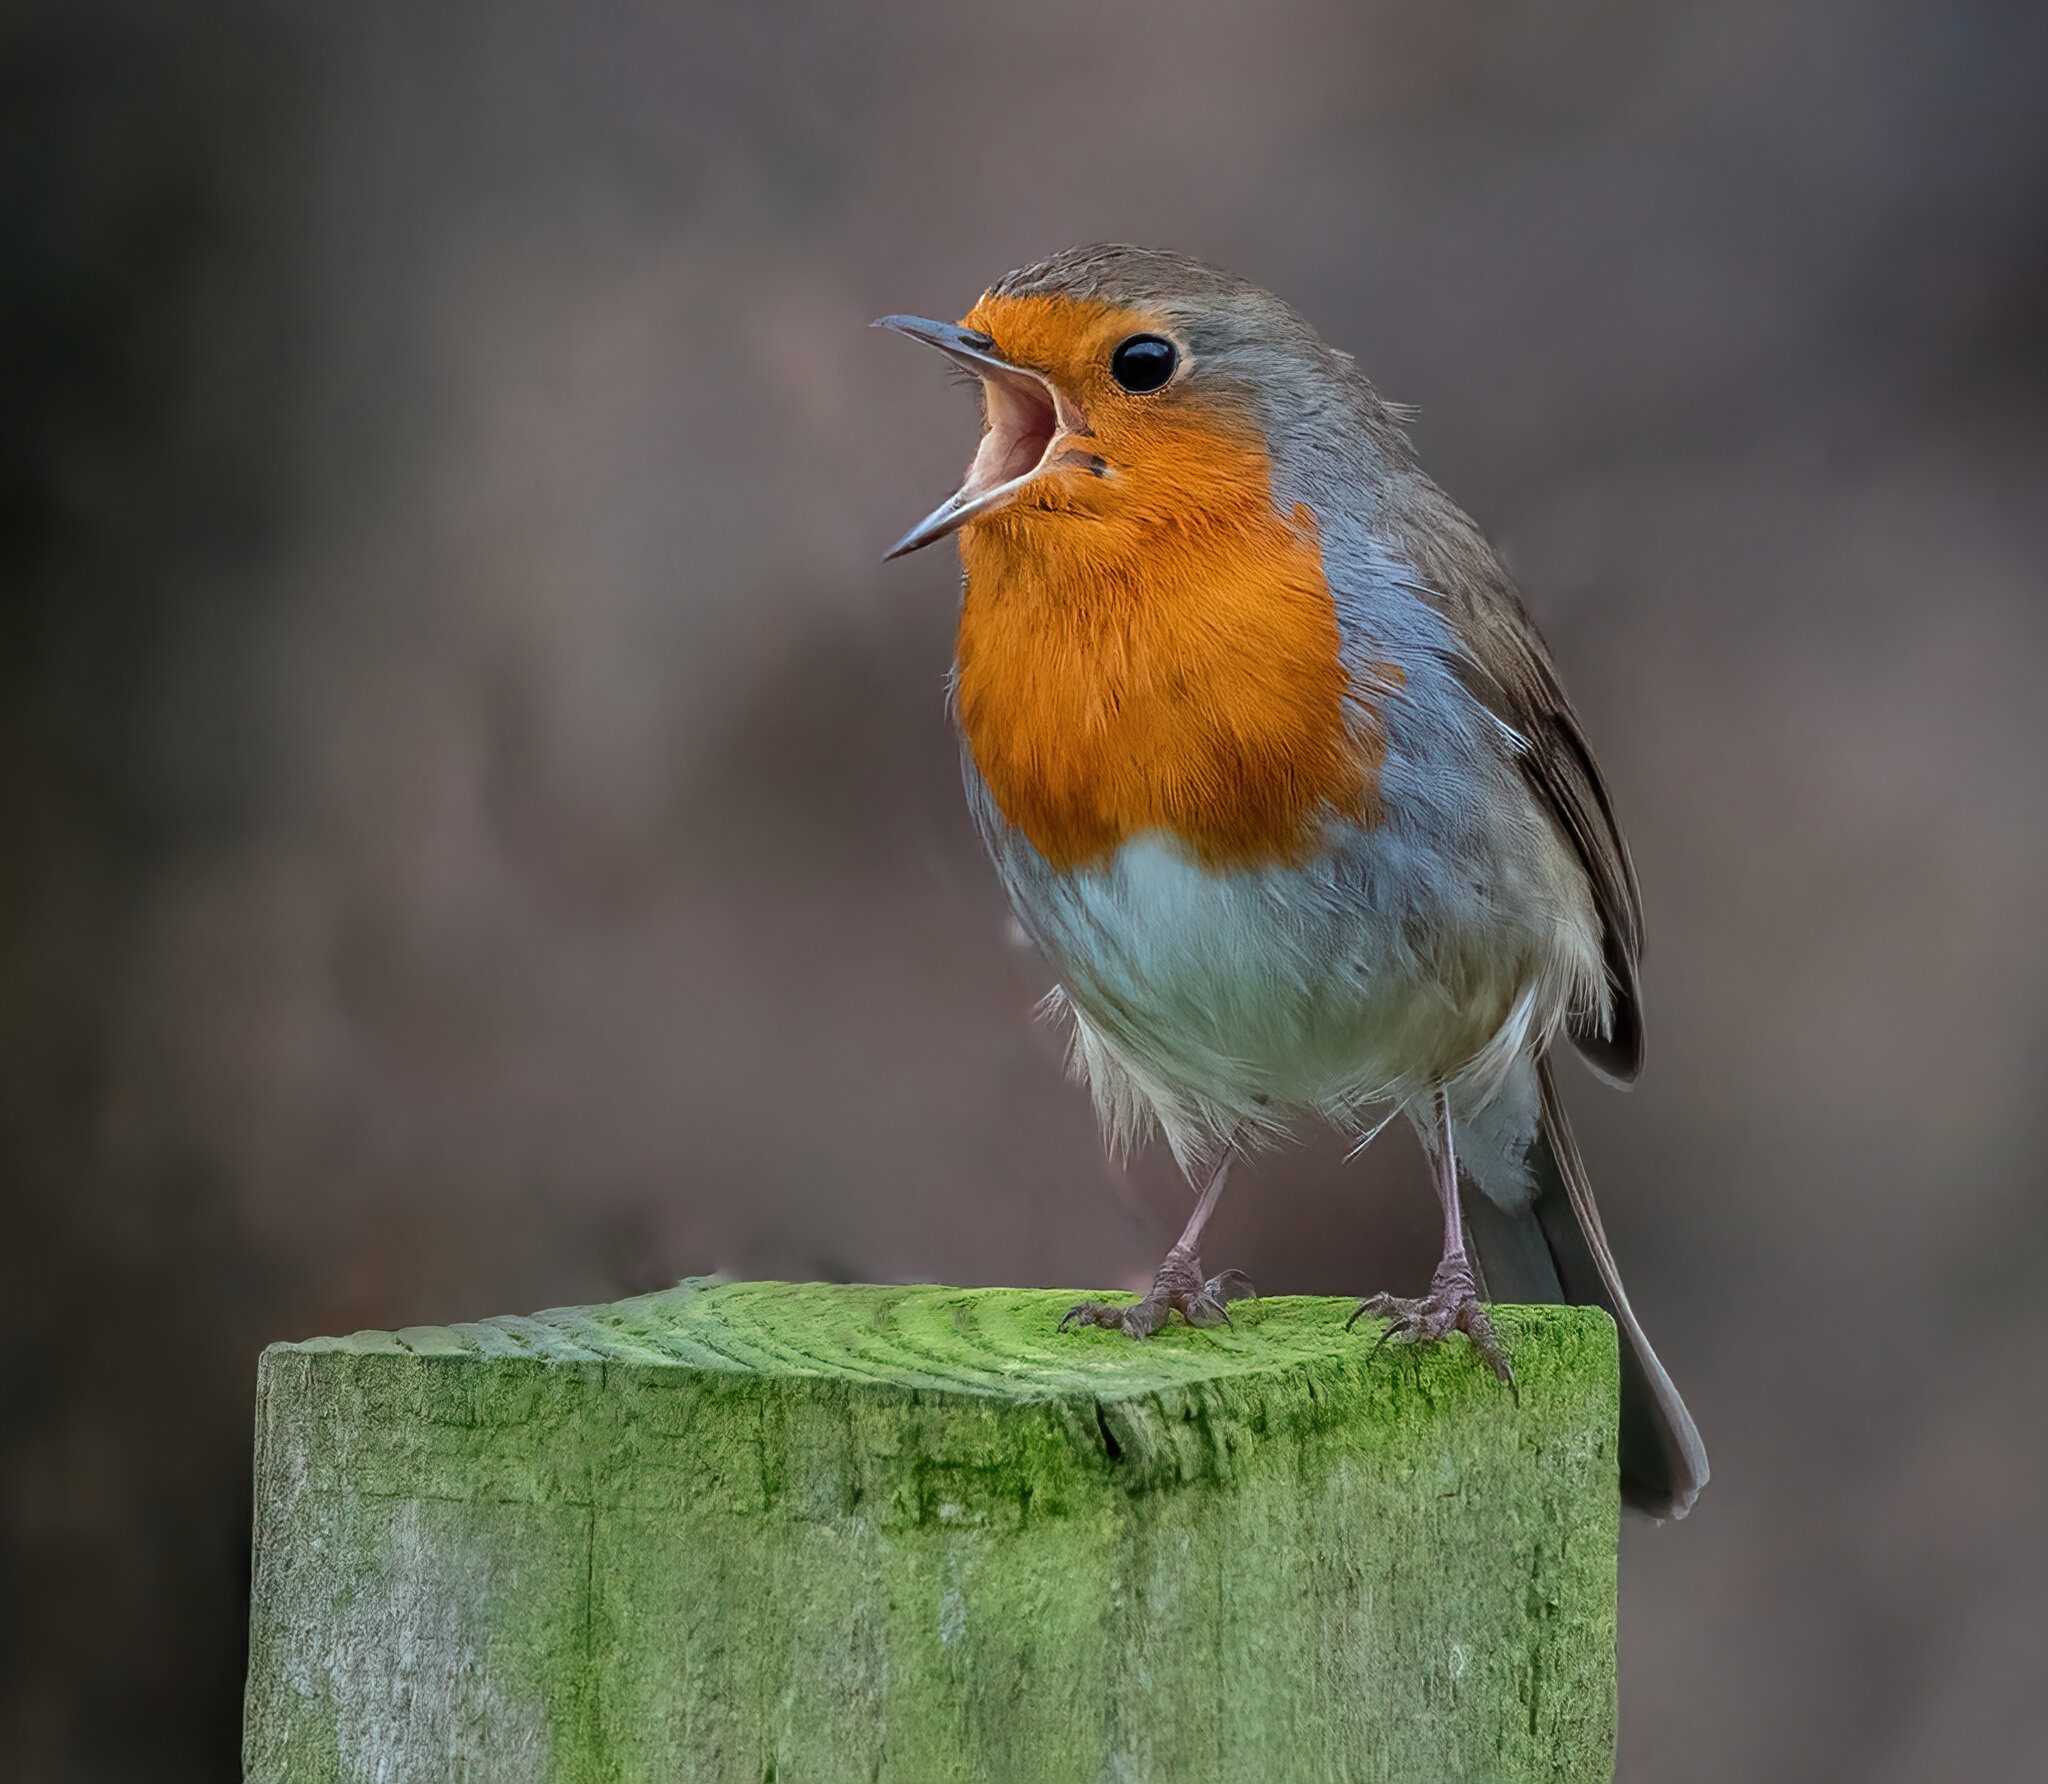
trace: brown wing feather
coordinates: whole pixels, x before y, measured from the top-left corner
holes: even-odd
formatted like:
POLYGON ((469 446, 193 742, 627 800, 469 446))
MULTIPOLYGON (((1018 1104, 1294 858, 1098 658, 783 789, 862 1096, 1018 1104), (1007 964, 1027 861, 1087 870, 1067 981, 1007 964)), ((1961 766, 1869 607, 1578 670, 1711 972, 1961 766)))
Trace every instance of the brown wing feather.
POLYGON ((1417 477, 1408 502, 1393 504, 1396 545, 1417 571, 1418 591, 1445 615, 1462 647, 1450 665, 1470 692, 1524 743, 1517 757, 1523 774, 1585 866, 1602 932, 1603 959, 1613 990, 1612 1032, 1602 1035, 1589 1023, 1573 1030, 1573 1040, 1590 1065, 1618 1083, 1632 1082, 1641 1071, 1644 1043, 1639 966, 1643 944, 1640 887, 1605 784, 1543 640, 1498 558, 1474 524, 1428 480, 1417 477))

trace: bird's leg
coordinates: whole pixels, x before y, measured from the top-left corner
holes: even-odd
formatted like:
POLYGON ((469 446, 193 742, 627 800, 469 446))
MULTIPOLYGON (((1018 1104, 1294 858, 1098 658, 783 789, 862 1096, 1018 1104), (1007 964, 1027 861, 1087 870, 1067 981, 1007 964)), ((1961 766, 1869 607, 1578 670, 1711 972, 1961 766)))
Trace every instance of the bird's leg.
POLYGON ((1162 1260, 1149 1293, 1133 1304, 1084 1301, 1070 1309, 1060 1323, 1062 1329, 1073 1323, 1116 1328, 1133 1337, 1148 1337, 1165 1325, 1173 1311, 1178 1311, 1189 1325, 1229 1324, 1227 1302, 1253 1295, 1252 1285, 1242 1272, 1231 1270, 1205 1279, 1198 1253, 1200 1237, 1220 1197, 1232 1154, 1226 1151, 1213 1170, 1180 1237, 1162 1260))
POLYGON ((1360 1301, 1346 1327, 1367 1315, 1392 1321, 1379 1342, 1434 1342, 1461 1330, 1500 1379, 1513 1385, 1512 1369, 1479 1295, 1477 1279, 1466 1250, 1450 1115, 1446 1093, 1437 1091, 1433 1111, 1434 1144, 1432 1150, 1444 1223, 1443 1253, 1426 1295, 1412 1299, 1381 1293, 1360 1301))

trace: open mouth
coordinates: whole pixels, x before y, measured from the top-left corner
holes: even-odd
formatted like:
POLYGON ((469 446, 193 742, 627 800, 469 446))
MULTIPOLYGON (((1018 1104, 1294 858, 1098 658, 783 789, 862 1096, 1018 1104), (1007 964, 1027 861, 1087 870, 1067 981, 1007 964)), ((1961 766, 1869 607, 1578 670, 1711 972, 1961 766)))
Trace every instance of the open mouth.
POLYGON ((976 455, 960 488, 892 547, 885 557, 896 558, 931 543, 1000 506, 1059 459, 1064 439, 1086 428, 1049 380, 1028 368, 1011 365, 997 354, 993 339, 956 325, 907 316, 890 316, 874 324, 908 335, 938 349, 980 378, 985 397, 986 424, 976 455))
POLYGON ((1033 474, 1042 466, 1060 429, 1057 405, 1049 390, 1037 379, 1027 374, 982 371, 987 408, 987 427, 964 486, 995 489, 1033 474))

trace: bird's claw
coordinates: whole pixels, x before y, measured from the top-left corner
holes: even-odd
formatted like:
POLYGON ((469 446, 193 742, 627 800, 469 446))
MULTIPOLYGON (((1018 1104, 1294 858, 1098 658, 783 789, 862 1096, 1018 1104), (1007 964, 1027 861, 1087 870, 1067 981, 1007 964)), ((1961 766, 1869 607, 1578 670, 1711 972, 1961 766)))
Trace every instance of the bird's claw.
POLYGON ((1462 1331, 1496 1376, 1513 1390, 1516 1385, 1512 1367, 1479 1294, 1470 1266, 1463 1257, 1452 1257, 1439 1265, 1428 1292, 1420 1298, 1406 1298, 1380 1293, 1361 1300, 1345 1324, 1348 1331, 1362 1317, 1384 1318, 1390 1322, 1374 1344, 1373 1355, 1385 1344, 1437 1343, 1454 1331, 1462 1331))
POLYGON ((1081 1302, 1069 1309, 1058 1324, 1061 1331, 1075 1324, 1120 1330, 1132 1338, 1146 1338, 1159 1331, 1176 1311, 1191 1326, 1229 1325, 1228 1303, 1255 1295, 1254 1287, 1242 1271, 1228 1270, 1204 1279, 1198 1257, 1175 1250, 1163 1261, 1150 1292, 1134 1303, 1081 1302))

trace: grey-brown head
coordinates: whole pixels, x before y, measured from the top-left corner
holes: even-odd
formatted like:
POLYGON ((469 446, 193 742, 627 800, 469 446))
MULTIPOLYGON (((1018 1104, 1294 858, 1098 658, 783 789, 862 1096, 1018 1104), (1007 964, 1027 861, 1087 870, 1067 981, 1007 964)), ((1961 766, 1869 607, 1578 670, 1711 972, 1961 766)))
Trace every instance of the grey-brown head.
POLYGON ((1257 285, 1185 256, 1125 244, 1071 249, 1007 275, 988 290, 959 324, 895 315, 876 323, 930 344, 981 378, 987 427, 962 488, 896 544, 889 556, 910 552, 981 518, 1005 512, 1163 520, 1199 525, 1207 487, 1225 462, 1242 469, 1234 449, 1254 443, 1270 471, 1310 457, 1338 457, 1355 480, 1409 460, 1399 422, 1347 356, 1328 346, 1292 308, 1257 285))

